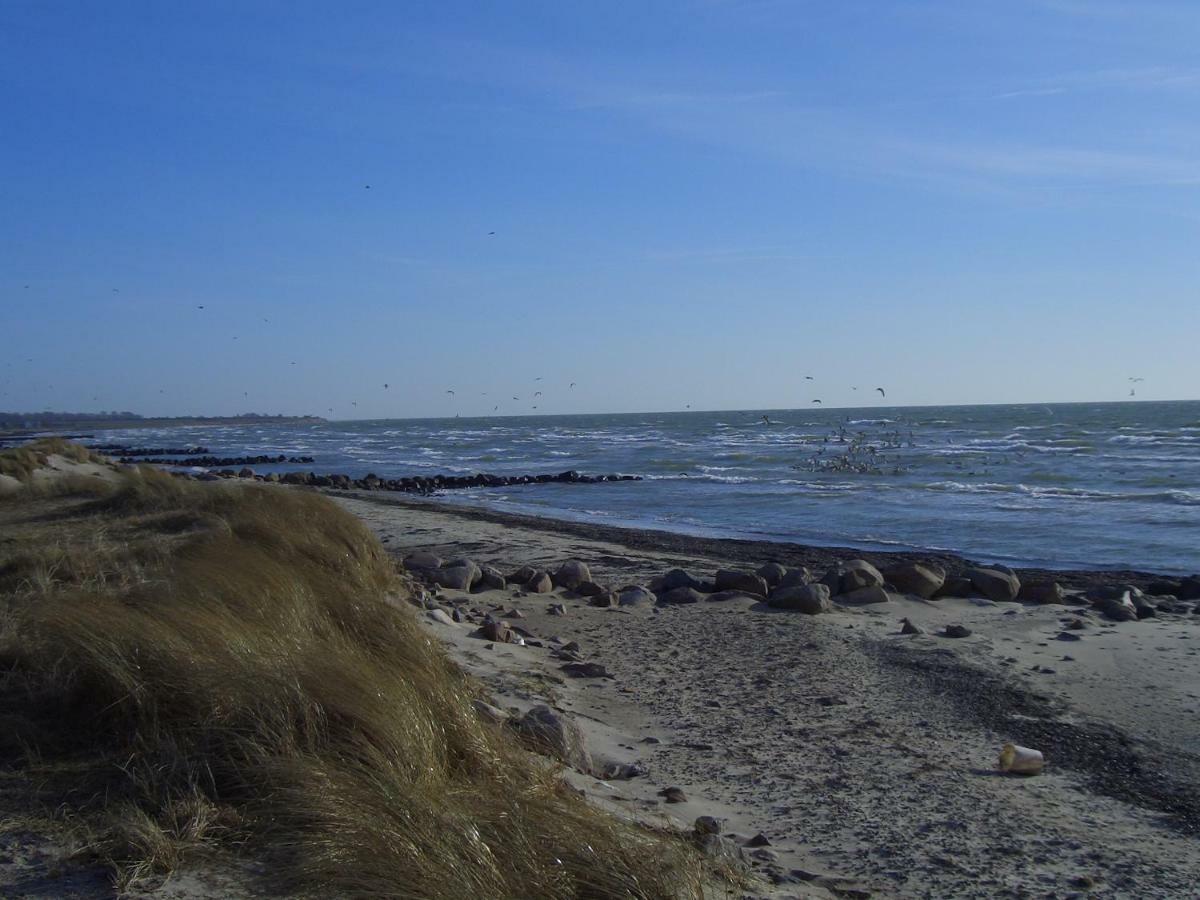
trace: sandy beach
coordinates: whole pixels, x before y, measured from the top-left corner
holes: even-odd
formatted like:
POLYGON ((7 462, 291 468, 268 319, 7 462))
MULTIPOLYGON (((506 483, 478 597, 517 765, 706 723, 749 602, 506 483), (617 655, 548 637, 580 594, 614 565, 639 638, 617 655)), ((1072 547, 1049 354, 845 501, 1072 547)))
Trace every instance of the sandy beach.
MULTIPOLYGON (((497 706, 515 715, 543 702, 573 717, 585 732, 595 771, 636 777, 570 776, 593 800, 627 815, 689 828, 697 816, 716 816, 761 879, 751 896, 1021 897, 1026 896, 1192 897, 1200 880, 1200 761, 1195 748, 1195 721, 1200 708, 1200 614, 1168 614, 1137 621, 1112 623, 1085 605, 1005 603, 962 597, 931 600, 891 593, 887 602, 809 615, 770 608, 750 597, 679 605, 653 603, 600 608, 564 589, 541 595, 512 586, 475 593, 435 588, 429 604, 460 613, 463 623, 426 622, 459 663, 490 686, 497 706), (998 773, 997 753, 1009 740, 1044 752, 1045 773, 1027 778, 998 773), (478 623, 490 612, 527 633, 524 647, 478 637, 478 623), (575 678, 562 669, 574 658, 601 665, 611 677, 575 678), (667 803, 659 792, 680 787, 687 800, 667 803), (971 635, 954 640, 939 633, 957 623, 971 635), (925 633, 900 635, 902 618, 925 633), (580 645, 576 654, 559 652, 570 641, 580 645)), ((705 579, 722 567, 749 570, 769 561, 814 566, 840 552, 814 550, 808 560, 789 548, 571 525, 376 495, 332 496, 366 523, 398 559, 418 550, 489 565, 507 574, 524 565, 552 572, 568 558, 586 562, 595 581, 611 589, 643 584, 675 567, 705 579)))

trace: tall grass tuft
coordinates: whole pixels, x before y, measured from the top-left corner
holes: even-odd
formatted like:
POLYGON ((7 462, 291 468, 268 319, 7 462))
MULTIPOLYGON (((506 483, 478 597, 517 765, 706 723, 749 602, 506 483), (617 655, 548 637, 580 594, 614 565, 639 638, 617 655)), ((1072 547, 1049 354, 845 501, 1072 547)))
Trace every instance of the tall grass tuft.
POLYGON ((80 499, 56 519, 58 558, 83 555, 72 563, 47 566, 26 548, 14 557, 0 548, 0 763, 20 767, 71 766, 72 778, 63 800, 87 826, 93 849, 112 858, 121 885, 174 868, 196 846, 246 846, 270 859, 282 889, 338 897, 523 898, 700 896, 701 874, 694 857, 676 840, 616 820, 591 807, 501 730, 480 720, 470 705, 479 690, 418 627, 410 607, 387 600, 405 592, 382 546, 358 520, 319 495, 260 486, 195 484, 139 469, 103 499, 80 499))

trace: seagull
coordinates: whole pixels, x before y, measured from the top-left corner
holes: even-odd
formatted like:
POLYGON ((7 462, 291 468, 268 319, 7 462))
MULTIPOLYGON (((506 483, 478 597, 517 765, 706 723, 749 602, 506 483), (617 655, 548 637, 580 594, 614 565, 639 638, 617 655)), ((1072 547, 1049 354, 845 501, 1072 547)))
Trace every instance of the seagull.
POLYGON ((197 309, 201 310, 205 309, 205 306, 203 305, 199 305, 198 304, 197 309))
POLYGON ((536 391, 534 395, 536 397, 543 395, 541 391, 536 391))
POLYGON ((119 293, 119 290, 116 288, 112 288, 112 292, 115 293, 119 293))
POLYGON ((806 375, 805 377, 804 375, 805 380, 814 380, 814 377, 810 375, 806 375))
POLYGON ((823 402, 819 399, 815 399, 810 402, 816 404, 820 404, 823 402))
POLYGON ((518 401, 520 400, 520 398, 514 395, 512 399, 518 401))
POLYGON ((882 396, 886 397, 886 393, 882 387, 878 387, 874 390, 877 390, 882 396))
POLYGON ((356 401, 352 401, 352 406, 356 407, 357 406, 357 402, 356 401))
POLYGON ((388 383, 384 383, 383 387, 385 388, 383 389, 387 389, 389 388, 389 384, 388 383))
POLYGON ((1145 380, 1143 377, 1129 377, 1129 381, 1134 383, 1141 382, 1145 380))
POLYGON ((852 386, 851 390, 857 391, 858 389, 858 387, 856 386, 852 386))
POLYGON ((452 395, 456 395, 454 390, 447 389, 445 393, 452 395))
POLYGON ((488 234, 490 236, 494 235, 497 233, 494 231, 489 231, 488 234))
POLYGON ((364 185, 364 189, 369 189, 372 187, 368 184, 366 185, 364 185))
POLYGON ((495 406, 494 407, 494 411, 497 411, 499 407, 497 405, 495 406))
POLYGON ((691 407, 691 405, 689 404, 685 404, 685 408, 688 409, 692 408, 691 407))
POLYGON ((1129 395, 1130 396, 1132 397, 1135 396, 1135 390, 1131 388, 1129 395))
POLYGON ((296 365, 296 362, 291 360, 290 365, 296 365))
POLYGON ((576 385, 576 383, 575 382, 571 382, 569 385, 569 389, 573 389, 576 385))

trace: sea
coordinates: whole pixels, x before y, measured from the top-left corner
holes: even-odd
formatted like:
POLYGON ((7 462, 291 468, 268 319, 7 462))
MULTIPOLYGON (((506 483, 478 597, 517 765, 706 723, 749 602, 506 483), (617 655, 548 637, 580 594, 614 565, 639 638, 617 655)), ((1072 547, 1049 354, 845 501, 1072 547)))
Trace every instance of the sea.
POLYGON ((294 425, 201 426, 97 432, 96 439, 141 446, 205 445, 215 455, 285 454, 314 456, 312 465, 256 467, 259 472, 298 470, 386 477, 465 473, 534 474, 576 470, 585 474, 635 474, 644 480, 584 485, 554 484, 447 491, 435 500, 560 519, 722 537, 889 551, 949 551, 980 561, 1063 569, 1133 569, 1178 574, 1200 571, 1200 401, 1188 401, 649 413, 520 417, 340 421, 294 425))

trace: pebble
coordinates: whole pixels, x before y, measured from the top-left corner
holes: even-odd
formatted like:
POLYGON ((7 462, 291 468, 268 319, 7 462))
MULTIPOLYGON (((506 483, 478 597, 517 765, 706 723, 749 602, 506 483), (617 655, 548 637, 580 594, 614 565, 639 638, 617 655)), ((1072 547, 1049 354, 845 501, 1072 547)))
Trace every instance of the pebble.
POLYGON ((662 789, 657 794, 664 798, 667 803, 680 803, 687 802, 687 797, 683 790, 678 787, 673 786, 662 789))

